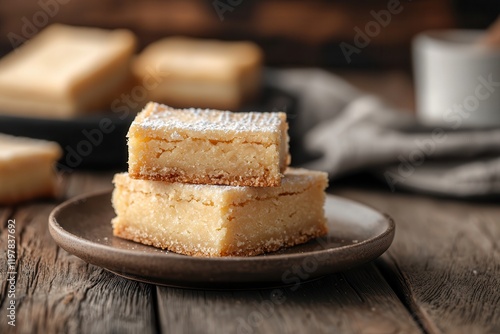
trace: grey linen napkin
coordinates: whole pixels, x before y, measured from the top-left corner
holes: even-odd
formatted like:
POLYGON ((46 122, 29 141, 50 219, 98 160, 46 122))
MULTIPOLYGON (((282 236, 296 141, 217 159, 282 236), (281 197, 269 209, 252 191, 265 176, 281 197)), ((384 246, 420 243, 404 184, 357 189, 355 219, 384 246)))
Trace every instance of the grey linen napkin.
POLYGON ((303 167, 326 171, 332 179, 354 171, 368 170, 386 181, 388 187, 393 191, 400 187, 425 192, 462 197, 475 196, 500 195, 500 128, 479 130, 448 129, 439 127, 422 129, 412 115, 394 109, 376 96, 365 94, 329 72, 317 69, 295 69, 293 70, 270 70, 266 72, 266 80, 268 85, 274 86, 298 98, 298 113, 294 121, 295 129, 302 137, 305 150, 312 153, 319 153, 321 157, 303 167))

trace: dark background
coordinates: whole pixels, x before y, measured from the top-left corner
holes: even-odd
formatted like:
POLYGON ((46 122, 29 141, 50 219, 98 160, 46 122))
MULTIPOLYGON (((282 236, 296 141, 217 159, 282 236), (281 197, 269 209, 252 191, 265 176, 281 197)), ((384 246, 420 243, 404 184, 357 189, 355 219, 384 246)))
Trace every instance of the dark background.
POLYGON ((398 15, 392 15, 390 23, 380 31, 360 53, 352 55, 352 63, 347 62, 340 48, 342 42, 353 44, 356 26, 363 30, 366 24, 374 19, 371 13, 386 9, 391 0, 358 1, 338 0, 265 0, 261 1, 243 0, 147 0, 143 1, 127 0, 52 0, 22 1, 6 0, 0 2, 0 54, 10 52, 21 40, 29 39, 30 35, 52 22, 108 28, 129 28, 139 36, 139 49, 160 38, 172 35, 181 35, 232 40, 245 39, 254 40, 265 49, 266 64, 274 66, 310 66, 364 68, 378 67, 391 68, 409 67, 410 61, 410 45, 412 36, 424 30, 447 28, 485 28, 500 14, 500 0, 400 0, 403 9, 398 15), (217 12, 215 4, 224 11, 222 20, 217 12))
MULTIPOLYGON (((21 1, 3 0, 0 4, 0 55, 8 53, 50 24, 58 22, 72 25, 108 28, 128 28, 138 36, 138 53, 148 44, 167 36, 178 35, 229 40, 254 40, 264 49, 266 66, 310 66, 328 69, 362 90, 384 97, 391 104, 404 110, 414 110, 414 99, 411 84, 411 39, 423 30, 457 28, 484 29, 492 23, 500 12, 500 0, 401 0, 350 1, 346 0, 202 0, 25 0, 21 1), (352 53, 350 63, 342 52, 341 45, 355 46, 357 31, 367 31, 367 25, 376 23, 380 29, 358 53, 352 53), (401 8, 398 13, 390 16, 390 22, 384 27, 375 22, 374 13, 385 11, 396 2, 401 8)), ((82 129, 93 129, 99 120, 99 115, 94 118, 79 118, 68 121, 46 120, 36 121, 0 116, 0 132, 58 141, 67 152, 67 146, 74 148, 82 139, 82 129)), ((78 164, 79 168, 107 168, 114 164, 124 168, 127 157, 125 135, 132 116, 128 120, 114 122, 118 129, 78 164)), ((282 92, 267 89, 252 110, 270 111, 277 107, 289 112, 291 144, 294 165, 312 159, 301 150, 301 135, 295 132, 294 116, 297 112, 297 99, 282 92)))

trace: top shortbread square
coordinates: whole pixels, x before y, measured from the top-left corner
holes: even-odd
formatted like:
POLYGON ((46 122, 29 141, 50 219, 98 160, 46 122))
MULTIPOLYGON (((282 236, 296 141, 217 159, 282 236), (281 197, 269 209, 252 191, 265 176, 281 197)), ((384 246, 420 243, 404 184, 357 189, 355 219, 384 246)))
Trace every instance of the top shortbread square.
POLYGON ((151 102, 138 115, 129 129, 129 173, 132 177, 149 179, 201 184, 215 184, 245 186, 278 186, 281 182, 282 175, 289 162, 286 114, 281 112, 267 113, 248 112, 242 113, 204 109, 177 109, 151 102))

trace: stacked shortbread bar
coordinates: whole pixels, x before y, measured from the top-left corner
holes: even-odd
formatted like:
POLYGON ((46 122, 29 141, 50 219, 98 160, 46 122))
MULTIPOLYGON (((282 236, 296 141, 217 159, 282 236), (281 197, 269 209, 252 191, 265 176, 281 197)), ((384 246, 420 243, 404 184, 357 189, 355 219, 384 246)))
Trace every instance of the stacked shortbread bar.
POLYGON ((327 232, 323 208, 327 183, 326 173, 301 169, 287 168, 289 161, 286 115, 282 113, 234 113, 226 111, 191 109, 180 110, 150 102, 133 122, 129 131, 129 172, 117 174, 114 179, 115 188, 112 201, 117 215, 112 222, 114 235, 119 237, 189 255, 210 257, 225 256, 245 256, 256 255, 305 242, 327 232))

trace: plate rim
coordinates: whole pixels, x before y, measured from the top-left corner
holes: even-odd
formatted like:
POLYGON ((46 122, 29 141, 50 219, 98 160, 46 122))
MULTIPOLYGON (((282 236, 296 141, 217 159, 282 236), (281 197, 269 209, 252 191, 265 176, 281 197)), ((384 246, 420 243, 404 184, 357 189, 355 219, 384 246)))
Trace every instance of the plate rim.
POLYGON ((54 233, 62 234, 68 239, 74 242, 82 242, 104 251, 111 251, 126 255, 137 257, 142 257, 142 256, 163 258, 167 256, 171 258, 194 262, 209 262, 218 263, 246 261, 251 262, 290 260, 301 258, 308 256, 322 255, 325 253, 341 253, 346 250, 350 250, 354 247, 359 247, 389 238, 390 242, 384 252, 389 248, 392 243, 394 238, 396 225, 394 219, 389 215, 376 209, 370 205, 343 197, 326 193, 325 200, 325 204, 328 197, 338 200, 345 201, 366 207, 382 216, 389 225, 382 233, 354 244, 299 253, 285 254, 263 254, 263 256, 251 256, 247 257, 243 256, 215 257, 200 257, 188 256, 169 251, 165 253, 158 252, 158 254, 153 253, 145 255, 134 250, 126 249, 118 249, 112 246, 97 243, 74 234, 66 230, 57 222, 56 215, 69 206, 74 205, 90 198, 111 194, 113 189, 108 189, 99 191, 84 193, 71 198, 57 205, 51 212, 48 219, 50 233, 52 237, 58 245, 63 248, 58 241, 54 233))
MULTIPOLYGON (((219 257, 200 257, 188 256, 171 252, 144 253, 140 250, 118 248, 93 241, 72 233, 59 224, 57 217, 60 212, 73 205, 78 205, 92 198, 103 196, 111 196, 112 189, 86 193, 71 198, 56 206, 51 212, 48 219, 49 231, 56 244, 73 255, 87 262, 98 266, 110 272, 117 273, 116 266, 109 257, 116 257, 117 263, 122 265, 122 271, 118 270, 118 275, 138 281, 134 276, 141 276, 144 282, 161 285, 176 286, 169 283, 178 281, 177 275, 179 271, 173 273, 172 277, 146 274, 140 275, 136 274, 144 266, 132 267, 133 260, 147 259, 152 268, 162 265, 172 265, 182 261, 184 266, 195 266, 202 263, 202 267, 226 265, 226 271, 233 271, 236 265, 252 266, 257 264, 283 266, 288 264, 292 265, 311 257, 324 257, 325 259, 322 263, 323 268, 319 271, 331 273, 342 271, 367 263, 377 258, 387 251, 394 240, 396 225, 393 219, 389 215, 358 201, 327 193, 325 203, 329 198, 354 204, 368 209, 381 217, 377 219, 383 219, 385 225, 383 231, 372 237, 366 238, 357 243, 302 252, 247 257, 243 256, 219 257), (357 260, 346 259, 348 252, 356 252, 357 249, 360 254, 368 253, 357 260), (366 252, 366 248, 372 245, 377 250, 373 252, 366 252), (84 251, 87 247, 96 250, 98 254, 84 251), (327 262, 333 259, 339 259, 333 264, 327 262), (106 252, 106 257, 99 252, 106 252), (168 261, 164 264, 160 262, 168 261), (335 269, 327 266, 336 267, 335 269)), ((186 279, 184 286, 188 288, 193 288, 201 284, 201 280, 195 279, 186 279)), ((224 283, 222 279, 213 277, 205 279, 206 285, 215 285, 224 283)), ((230 278, 231 284, 250 284, 259 282, 248 279, 236 280, 230 278)), ((265 270, 258 273, 264 276, 275 276, 275 273, 269 274, 265 270)), ((193 269, 188 269, 179 270, 186 273, 193 269)), ((270 279, 266 282, 276 282, 276 279, 270 279)), ((264 284, 266 280, 259 281, 264 284)), ((112 206, 110 200, 108 205, 112 206)), ((313 275, 311 279, 317 276, 313 275)))

